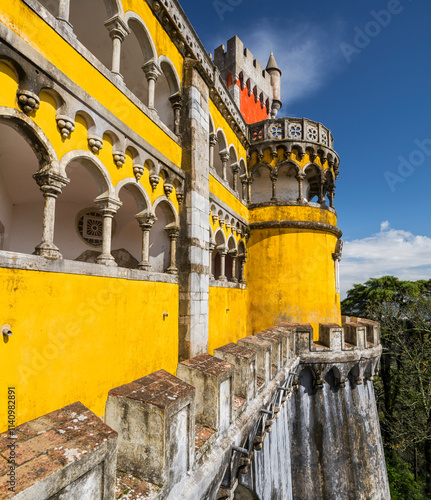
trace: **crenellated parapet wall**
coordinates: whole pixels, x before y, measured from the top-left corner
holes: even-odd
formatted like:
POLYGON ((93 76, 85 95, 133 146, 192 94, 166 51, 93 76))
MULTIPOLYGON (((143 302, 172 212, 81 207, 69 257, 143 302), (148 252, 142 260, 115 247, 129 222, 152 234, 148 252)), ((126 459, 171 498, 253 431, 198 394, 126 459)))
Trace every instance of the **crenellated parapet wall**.
MULTIPOLYGON (((327 385, 329 372, 334 374, 336 390, 343 390, 348 385, 351 389, 373 379, 381 352, 378 323, 348 317, 342 326, 335 324, 320 324, 318 340, 314 339, 313 328, 308 324, 283 323, 215 350, 214 355, 204 354, 179 363, 176 377, 162 370, 109 391, 106 409, 106 425, 80 404, 43 417, 14 430, 19 439, 17 443, 16 495, 9 495, 4 498, 31 498, 31 491, 41 491, 40 500, 48 499, 59 491, 72 491, 87 484, 95 489, 100 472, 98 464, 109 459, 104 489, 91 499, 137 498, 141 495, 154 500, 186 498, 190 500, 215 499, 233 499, 238 485, 245 489, 251 470, 255 474, 262 454, 275 453, 280 467, 290 464, 290 457, 278 456, 282 447, 267 439, 274 428, 278 439, 290 439, 285 432, 280 438, 290 419, 290 396, 299 390, 304 369, 312 373, 313 389, 317 394, 327 385), (49 461, 49 468, 45 469, 42 482, 37 478, 24 482, 20 480, 26 469, 42 453, 46 454, 37 460, 49 461), (118 440, 117 488, 114 493, 113 468, 118 440), (30 439, 39 429, 43 432, 34 443, 30 439), (78 471, 66 474, 66 469, 78 471)), ((0 480, 0 494, 6 492, 6 473, 0 480)), ((0 465, 4 465, 7 446, 3 445, 0 465)), ((6 444, 9 435, 0 435, 0 443, 6 444)), ((285 450, 290 449, 287 440, 285 450)))

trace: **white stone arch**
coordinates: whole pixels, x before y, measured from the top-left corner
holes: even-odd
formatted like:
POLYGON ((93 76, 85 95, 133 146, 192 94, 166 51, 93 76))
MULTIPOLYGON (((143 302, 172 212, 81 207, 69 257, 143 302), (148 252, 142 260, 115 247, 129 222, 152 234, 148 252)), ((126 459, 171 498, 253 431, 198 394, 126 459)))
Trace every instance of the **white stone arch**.
POLYGON ((64 171, 61 170, 56 152, 54 148, 42 130, 37 126, 33 120, 23 113, 14 109, 0 106, 0 121, 10 126, 18 132, 26 141, 31 147, 39 161, 40 169, 46 169, 61 173, 65 176, 64 171))
POLYGON ((122 204, 115 216, 115 232, 112 240, 113 254, 118 264, 123 267, 136 268, 148 260, 146 246, 144 249, 143 235, 143 231, 141 227, 142 222, 151 218, 151 201, 143 186, 133 178, 127 178, 121 180, 115 187, 115 197, 120 200, 122 204))
POLYGON ((266 163, 262 162, 253 166, 253 167, 250 173, 251 175, 251 200, 248 200, 252 203, 266 203, 270 202, 273 193, 272 190, 272 184, 271 175, 274 171, 272 167, 266 163))
POLYGON ((119 0, 71 0, 69 7, 69 12, 64 12, 64 8, 60 8, 59 16, 63 20, 69 21, 79 41, 93 53, 107 68, 111 69, 113 44, 109 34, 109 30, 110 24, 116 19, 122 20, 124 16, 122 4, 119 0))
POLYGON ((99 195, 105 194, 108 196, 115 198, 115 191, 109 174, 106 168, 99 158, 97 158, 94 154, 84 150, 76 150, 67 153, 63 156, 60 162, 60 171, 66 173, 66 169, 71 162, 76 161, 80 162, 90 173, 94 179, 99 189, 99 195))
POLYGON ((149 197, 144 187, 132 177, 130 177, 121 180, 115 187, 114 195, 116 199, 120 199, 119 194, 122 189, 125 188, 129 190, 135 199, 137 206, 137 213, 138 213, 144 210, 151 210, 151 202, 149 197))
POLYGON ((143 19, 139 15, 132 11, 127 11, 125 15, 125 22, 137 38, 143 54, 145 62, 151 61, 152 60, 156 62, 158 59, 157 50, 152 37, 143 19))
POLYGON ((230 156, 229 152, 228 143, 226 136, 222 128, 219 127, 215 132, 217 141, 214 153, 214 167, 217 174, 221 179, 226 179, 227 171, 229 167, 229 160, 230 156))
POLYGON ((163 202, 167 203, 170 207, 172 211, 175 223, 179 226, 179 216, 175 207, 175 206, 172 201, 165 196, 159 196, 154 202, 152 208, 152 212, 155 214, 157 206, 161 203, 163 202))
POLYGON ((171 96, 179 92, 181 88, 181 84, 179 76, 175 67, 171 60, 165 55, 160 55, 158 61, 159 65, 161 69, 165 75, 169 85, 170 91, 171 96))
POLYGON ((156 220, 150 232, 150 255, 149 262, 154 271, 159 272, 167 272, 171 274, 177 274, 176 263, 175 265, 176 256, 176 240, 179 230, 179 219, 174 205, 167 197, 161 196, 153 203, 153 210, 156 220))
POLYGON ((212 267, 214 278, 217 280, 224 277, 224 281, 226 278, 222 267, 224 268, 224 264, 222 265, 222 259, 224 259, 227 251, 227 241, 226 236, 222 228, 218 227, 214 234, 214 248, 211 256, 212 262, 212 267))
POLYGON ((209 133, 215 133, 215 128, 214 121, 212 117, 211 113, 209 113, 209 133))
POLYGON ((312 201, 316 196, 318 203, 321 198, 322 192, 322 169, 316 163, 310 162, 303 167, 303 172, 305 175, 303 182, 303 196, 306 201, 312 201))
POLYGON ((29 254, 33 253, 36 248, 36 254, 57 258, 61 257, 53 242, 55 218, 55 202, 44 203, 44 193, 53 191, 58 194, 67 182, 66 177, 59 174, 59 163, 54 149, 40 128, 29 118, 25 114, 13 109, 0 107, 0 234, 0 249, 29 254), (46 254, 38 251, 42 249, 42 242, 46 254))

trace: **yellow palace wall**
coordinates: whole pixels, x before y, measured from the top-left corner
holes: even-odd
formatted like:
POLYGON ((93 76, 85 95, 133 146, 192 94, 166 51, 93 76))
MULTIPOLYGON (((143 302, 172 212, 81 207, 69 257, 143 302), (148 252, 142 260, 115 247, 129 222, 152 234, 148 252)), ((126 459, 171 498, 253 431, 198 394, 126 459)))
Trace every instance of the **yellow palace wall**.
MULTIPOLYGON (((13 335, 8 343, 2 345, 0 363, 3 375, 0 380, 0 408, 7 408, 7 386, 15 386, 17 393, 17 425, 79 400, 98 415, 103 415, 108 390, 146 375, 163 367, 174 375, 178 360, 178 288, 176 284, 150 282, 57 273, 6 269, 0 268, 0 281, 4 290, 0 295, 0 308, 2 319, 13 326, 13 335), (168 313, 168 317, 163 318, 163 312, 168 313)), ((1 430, 6 429, 2 420, 1 430)))

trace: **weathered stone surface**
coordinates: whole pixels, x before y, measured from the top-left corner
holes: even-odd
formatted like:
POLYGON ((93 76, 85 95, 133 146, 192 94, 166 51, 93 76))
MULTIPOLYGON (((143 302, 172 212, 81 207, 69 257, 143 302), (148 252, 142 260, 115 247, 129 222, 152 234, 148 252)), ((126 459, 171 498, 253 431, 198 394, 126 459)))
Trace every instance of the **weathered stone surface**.
POLYGON ((255 334, 255 336, 262 338, 268 341, 272 344, 272 351, 271 360, 273 367, 275 367, 277 371, 281 368, 283 361, 283 350, 282 337, 279 333, 275 332, 266 331, 262 331, 255 334))
POLYGON ((78 498, 84 500, 114 500, 114 494, 117 442, 117 433, 105 424, 81 403, 75 403, 22 425, 15 430, 0 434, 0 445, 2 449, 0 461, 0 498, 4 499, 15 498, 19 500, 65 500, 69 498, 78 498), (16 466, 14 491, 10 490, 10 465, 16 466), (12 450, 16 454, 15 463, 10 462, 12 450))
POLYGON ((248 401, 254 398, 256 394, 257 359, 257 355, 254 350, 241 345, 231 343, 214 350, 214 356, 224 360, 235 366, 234 390, 234 394, 246 399, 248 401))
POLYGON ((234 366, 227 362, 219 359, 208 354, 202 354, 179 364, 177 370, 177 375, 195 387, 196 387, 196 417, 198 422, 208 426, 220 432, 226 431, 233 419, 234 407, 233 401, 234 391, 234 366))
POLYGON ((260 338, 256 336, 248 336, 238 341, 238 345, 244 346, 254 350, 257 355, 257 376, 264 380, 265 386, 272 377, 271 363, 272 351, 272 344, 268 341, 264 339, 260 338))
POLYGON ((161 370, 147 376, 111 390, 106 405, 106 422, 119 433, 118 454, 118 463, 119 469, 154 484, 171 484, 179 480, 192 466, 194 454, 195 396, 195 388, 165 371, 161 370))

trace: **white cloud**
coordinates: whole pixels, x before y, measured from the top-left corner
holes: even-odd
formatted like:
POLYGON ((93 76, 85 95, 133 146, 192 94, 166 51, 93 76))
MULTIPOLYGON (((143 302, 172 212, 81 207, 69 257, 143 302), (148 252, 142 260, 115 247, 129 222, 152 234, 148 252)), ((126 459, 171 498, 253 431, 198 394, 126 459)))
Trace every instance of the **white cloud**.
MULTIPOLYGON (((288 114, 288 106, 293 103, 309 97, 327 84, 334 77, 336 72, 345 62, 340 47, 344 32, 344 23, 338 20, 321 25, 305 22, 295 22, 285 19, 260 19, 258 24, 248 27, 246 31, 238 35, 257 60, 265 67, 269 58, 270 52, 273 51, 278 65, 282 71, 282 93, 283 107, 288 114)), ((226 46, 226 41, 233 35, 222 30, 217 33, 214 48, 222 43, 226 46)))
POLYGON ((372 277, 380 277, 386 275, 393 275, 406 280, 431 279, 431 239, 425 236, 415 235, 410 232, 391 228, 388 220, 381 223, 380 231, 372 236, 361 239, 345 242, 340 269, 342 298, 354 283, 363 283, 372 277))

